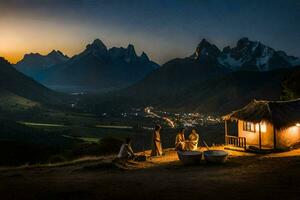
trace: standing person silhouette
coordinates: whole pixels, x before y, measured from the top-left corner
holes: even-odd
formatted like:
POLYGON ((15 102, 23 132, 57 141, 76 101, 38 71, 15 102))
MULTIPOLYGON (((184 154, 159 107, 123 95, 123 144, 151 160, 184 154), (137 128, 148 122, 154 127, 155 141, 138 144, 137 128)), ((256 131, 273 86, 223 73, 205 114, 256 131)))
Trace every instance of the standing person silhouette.
POLYGON ((161 156, 163 154, 161 142, 160 133, 161 127, 160 125, 156 125, 155 130, 153 134, 152 140, 153 144, 152 150, 151 152, 151 156, 161 156))

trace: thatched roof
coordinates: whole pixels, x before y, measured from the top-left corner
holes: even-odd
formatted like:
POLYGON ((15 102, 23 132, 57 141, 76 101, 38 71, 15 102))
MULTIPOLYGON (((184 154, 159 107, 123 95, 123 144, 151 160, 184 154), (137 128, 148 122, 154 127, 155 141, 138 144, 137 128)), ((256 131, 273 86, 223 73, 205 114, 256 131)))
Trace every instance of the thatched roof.
POLYGON ((300 123, 300 98, 295 100, 287 101, 262 101, 254 100, 242 109, 233 112, 223 117, 226 120, 240 120, 247 121, 255 123, 258 123, 262 121, 265 121, 272 124, 278 130, 287 128, 291 126, 295 126, 296 123, 300 123))

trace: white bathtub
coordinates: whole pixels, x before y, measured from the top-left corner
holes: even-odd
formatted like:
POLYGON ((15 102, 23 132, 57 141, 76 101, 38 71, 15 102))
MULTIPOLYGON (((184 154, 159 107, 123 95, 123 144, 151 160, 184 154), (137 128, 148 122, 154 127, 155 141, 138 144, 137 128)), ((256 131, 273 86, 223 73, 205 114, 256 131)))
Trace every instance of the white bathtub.
POLYGON ((209 151, 204 151, 204 157, 207 162, 212 163, 225 163, 228 157, 228 152, 221 150, 207 150, 209 151))
POLYGON ((200 162, 202 158, 202 152, 200 151, 177 151, 178 157, 181 162, 185 165, 194 165, 200 163, 200 162))

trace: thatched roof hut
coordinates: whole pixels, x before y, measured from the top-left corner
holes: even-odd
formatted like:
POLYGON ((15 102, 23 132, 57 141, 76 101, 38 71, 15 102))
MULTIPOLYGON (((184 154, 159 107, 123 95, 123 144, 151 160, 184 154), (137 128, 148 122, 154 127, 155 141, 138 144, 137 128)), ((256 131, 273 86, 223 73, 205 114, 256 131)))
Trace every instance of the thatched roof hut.
POLYGON ((295 124, 300 123, 300 98, 295 100, 287 101, 262 101, 254 100, 246 106, 241 109, 232 112, 224 117, 225 120, 240 120, 247 121, 255 123, 258 123, 262 121, 265 121, 273 125, 277 130, 281 130, 295 125, 295 124))
POLYGON ((225 140, 226 144, 245 148, 252 147, 257 147, 261 150, 262 149, 290 148, 297 144, 300 144, 300 98, 295 100, 287 101, 262 101, 254 100, 246 106, 223 117, 225 121, 225 140), (233 136, 228 133, 227 122, 228 120, 237 121, 238 129, 238 136, 233 136))

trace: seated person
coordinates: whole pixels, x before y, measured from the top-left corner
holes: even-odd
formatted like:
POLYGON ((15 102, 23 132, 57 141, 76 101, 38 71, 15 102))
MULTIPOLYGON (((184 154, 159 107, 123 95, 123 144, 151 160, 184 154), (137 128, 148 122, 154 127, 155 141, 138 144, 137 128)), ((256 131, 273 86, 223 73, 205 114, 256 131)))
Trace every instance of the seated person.
POLYGON ((196 151, 198 147, 199 136, 194 128, 193 130, 192 128, 192 131, 190 135, 189 136, 189 140, 186 144, 186 149, 192 151, 196 151))
POLYGON ((184 133, 185 129, 183 128, 182 127, 176 137, 175 142, 175 149, 178 151, 184 151, 186 149, 185 144, 185 138, 184 133))
POLYGON ((129 138, 126 138, 125 142, 121 147, 119 152, 117 156, 117 158, 122 159, 127 159, 125 160, 134 159, 135 157, 134 153, 131 147, 131 138, 127 137, 129 138))

